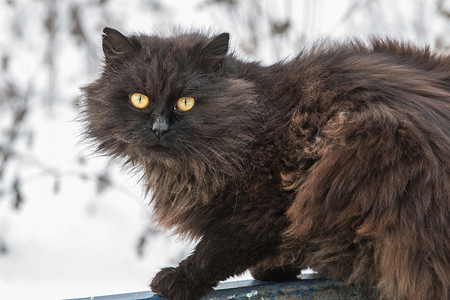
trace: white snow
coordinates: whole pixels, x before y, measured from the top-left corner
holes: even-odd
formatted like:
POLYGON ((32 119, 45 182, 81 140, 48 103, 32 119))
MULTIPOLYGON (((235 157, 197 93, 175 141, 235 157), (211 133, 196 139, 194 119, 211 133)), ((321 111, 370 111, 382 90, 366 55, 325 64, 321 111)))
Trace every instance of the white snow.
MULTIPOLYGON (((341 38, 351 36, 365 37, 370 33, 394 36, 415 41, 432 43, 439 37, 445 40, 450 24, 437 16, 435 1, 366 1, 370 6, 357 7, 348 19, 343 19, 353 1, 315 0, 293 1, 261 1, 262 13, 255 12, 249 1, 241 1, 237 8, 229 9, 223 3, 207 7, 203 1, 162 1, 161 11, 149 11, 152 1, 109 0, 103 8, 91 0, 54 1, 58 13, 55 61, 55 85, 49 88, 48 81, 52 75, 45 66, 48 37, 44 29, 43 20, 48 12, 49 1, 16 0, 0 2, 0 24, 4 30, 0 37, 0 59, 6 54, 11 55, 9 72, 0 74, 0 90, 13 81, 21 95, 29 95, 30 111, 24 127, 20 128, 21 136, 14 147, 19 153, 0 182, 0 237, 8 246, 8 254, 0 254, 0 299, 56 299, 82 297, 146 290, 151 279, 161 267, 175 265, 192 250, 193 246, 166 233, 159 232, 149 239, 143 257, 138 256, 136 249, 139 239, 151 221, 151 210, 136 178, 121 170, 120 164, 111 164, 106 158, 89 155, 89 148, 81 139, 82 126, 75 121, 79 110, 72 104, 80 94, 79 88, 94 79, 99 71, 101 52, 101 29, 105 26, 116 27, 124 32, 152 32, 157 29, 168 33, 173 26, 189 28, 210 28, 216 32, 227 31, 231 33, 233 46, 243 57, 261 60, 267 64, 296 53, 306 43, 325 37, 341 38), (69 35, 71 7, 79 6, 82 24, 89 46, 80 47, 77 41, 69 35), (25 201, 19 210, 13 210, 10 191, 4 190, 18 175, 21 179, 25 201), (290 17, 293 27, 285 37, 271 37, 268 19, 282 21, 290 17), (97 195, 96 177, 106 170, 110 170, 114 188, 97 195), (253 49, 248 44, 252 36, 247 29, 249 20, 253 20, 259 44, 253 49), (78 160, 87 158, 87 162, 81 165, 78 160), (376 14, 377 18, 370 17, 370 13, 376 14)), ((6 129, 12 117, 7 107, 21 104, 0 99, 0 145, 6 143, 6 129)), ((450 1, 444 1, 445 8, 450 9, 450 1)), ((251 278, 247 272, 243 278, 251 278)))

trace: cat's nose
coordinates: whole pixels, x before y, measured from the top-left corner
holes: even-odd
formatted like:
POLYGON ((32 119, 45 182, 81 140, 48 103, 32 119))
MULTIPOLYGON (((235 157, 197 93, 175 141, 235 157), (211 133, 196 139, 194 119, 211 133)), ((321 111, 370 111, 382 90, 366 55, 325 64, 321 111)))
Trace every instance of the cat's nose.
POLYGON ((158 116, 155 120, 152 126, 152 129, 158 138, 161 138, 164 134, 164 133, 168 131, 169 126, 168 125, 168 121, 166 117, 162 116, 158 116))

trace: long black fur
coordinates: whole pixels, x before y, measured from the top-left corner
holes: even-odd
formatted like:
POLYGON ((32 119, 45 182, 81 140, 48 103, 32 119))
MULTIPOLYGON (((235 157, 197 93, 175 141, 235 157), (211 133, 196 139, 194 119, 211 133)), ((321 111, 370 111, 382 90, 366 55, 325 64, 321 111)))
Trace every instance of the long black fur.
POLYGON ((291 280, 305 267, 353 282, 378 286, 381 297, 392 299, 450 299, 450 56, 432 54, 430 50, 390 40, 374 39, 369 43, 356 41, 337 44, 323 44, 303 51, 294 59, 265 67, 257 63, 241 61, 228 52, 228 34, 213 36, 193 32, 169 37, 138 35, 126 37, 114 29, 105 28, 103 39, 105 66, 100 78, 85 88, 84 116, 87 134, 98 142, 98 150, 116 157, 124 157, 134 166, 142 169, 146 185, 151 191, 156 220, 160 225, 199 240, 196 250, 175 268, 164 268, 152 281, 151 290, 173 299, 198 299, 222 280, 249 269, 257 280, 291 280), (129 96, 136 92, 148 95, 150 102, 149 108, 138 110, 130 104, 129 96), (173 108, 179 97, 194 97, 196 105, 186 113, 173 108), (151 127, 159 116, 169 121, 169 130, 159 139, 151 127))

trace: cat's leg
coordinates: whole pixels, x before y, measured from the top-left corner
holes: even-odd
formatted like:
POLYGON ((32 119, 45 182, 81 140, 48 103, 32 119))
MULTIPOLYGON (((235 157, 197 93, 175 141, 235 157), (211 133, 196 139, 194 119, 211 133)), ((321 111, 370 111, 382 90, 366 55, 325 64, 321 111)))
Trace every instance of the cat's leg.
POLYGON ((221 281, 226 279, 231 276, 239 274, 243 272, 268 256, 273 256, 275 250, 277 246, 278 237, 271 235, 264 235, 252 234, 241 230, 238 232, 217 232, 213 235, 207 235, 203 237, 196 247, 195 251, 175 268, 166 268, 161 270, 155 277, 150 286, 152 291, 174 300, 193 300, 198 299, 210 291, 221 281))
POLYGON ((293 265, 287 265, 275 267, 269 267, 264 264, 260 264, 256 266, 249 269, 254 279, 264 281, 289 281, 296 280, 301 271, 301 269, 293 265))

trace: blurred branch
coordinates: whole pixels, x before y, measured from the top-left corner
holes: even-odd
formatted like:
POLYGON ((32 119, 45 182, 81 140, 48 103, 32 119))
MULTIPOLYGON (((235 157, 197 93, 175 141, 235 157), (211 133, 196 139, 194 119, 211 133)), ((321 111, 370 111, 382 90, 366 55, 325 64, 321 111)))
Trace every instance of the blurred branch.
MULTIPOLYGON (((222 11, 220 17, 222 18, 224 12, 228 14, 229 24, 230 27, 235 27, 235 31, 242 33, 242 37, 239 41, 239 48, 248 54, 255 55, 257 51, 262 49, 266 45, 265 40, 276 38, 286 40, 292 31, 292 0, 279 1, 281 7, 285 9, 280 16, 275 17, 275 14, 270 10, 274 7, 265 2, 257 0, 246 1, 232 0, 205 0, 199 6, 200 10, 213 7, 217 7, 222 11)), ((281 57, 283 48, 279 46, 279 41, 268 45, 264 50, 269 52, 279 60, 281 57)))
POLYGON ((271 33, 274 35, 282 35, 286 33, 289 28, 290 30, 291 24, 290 20, 286 20, 282 22, 277 22, 273 20, 270 21, 271 33))
POLYGON ((2 179, 5 169, 6 171, 6 166, 9 161, 14 154, 13 147, 19 135, 20 129, 21 131, 21 126, 24 122, 28 109, 28 107, 18 107, 14 113, 14 118, 12 123, 7 131, 7 142, 0 146, 0 153, 1 157, 0 170, 0 179, 2 179))
MULTIPOLYGON (((65 178, 76 178, 83 181, 90 181, 96 184, 96 193, 101 194, 110 189, 119 191, 131 198, 135 198, 134 194, 116 182, 109 174, 107 170, 102 170, 97 173, 89 173, 83 170, 69 170, 58 167, 47 166, 36 158, 30 155, 23 156, 16 152, 13 156, 24 165, 33 166, 37 169, 37 172, 26 177, 20 176, 20 174, 16 174, 14 179, 10 188, 5 190, 0 191, 0 198, 9 195, 13 196, 13 207, 16 209, 20 209, 25 199, 24 194, 22 191, 23 187, 22 183, 25 182, 29 184, 35 180, 40 180, 48 176, 53 177, 53 193, 58 194, 60 190, 61 181, 65 178)), ((15 168, 20 171, 20 165, 15 168)))
POLYGON ((450 10, 446 9, 444 6, 444 0, 438 0, 437 5, 437 9, 441 16, 445 17, 446 18, 450 18, 450 10))
POLYGON ((371 5, 378 0, 362 0, 364 1, 358 0, 353 0, 343 17, 341 19, 341 23, 344 23, 351 19, 354 14, 360 9, 362 8, 366 8, 371 5))
POLYGON ((204 5, 215 4, 225 4, 229 6, 236 6, 236 5, 238 1, 236 0, 208 0, 203 3, 204 5))
POLYGON ((57 24, 58 10, 57 11, 58 4, 56 0, 48 0, 47 10, 47 15, 44 21, 44 26, 48 34, 47 48, 45 56, 46 65, 47 65, 49 74, 48 83, 48 96, 46 97, 48 107, 51 108, 53 105, 55 97, 56 85, 56 76, 55 57, 57 52, 55 47, 56 47, 55 41, 56 41, 57 28, 57 24))
POLYGON ((157 234, 160 234, 162 231, 157 228, 152 224, 149 224, 141 235, 138 240, 138 243, 136 249, 139 257, 143 257, 145 254, 145 250, 147 246, 149 239, 157 234))
POLYGON ((0 255, 2 255, 8 253, 8 248, 5 241, 4 240, 0 235, 0 255))
POLYGON ((79 45, 83 43, 87 43, 87 38, 82 26, 80 14, 80 8, 79 6, 74 4, 70 9, 70 18, 71 22, 70 23, 71 31, 70 31, 72 36, 76 39, 79 45))
POLYGON ((21 181, 20 179, 16 177, 13 184, 14 201, 14 205, 15 209, 19 209, 24 201, 24 199, 23 195, 21 191, 21 181))

